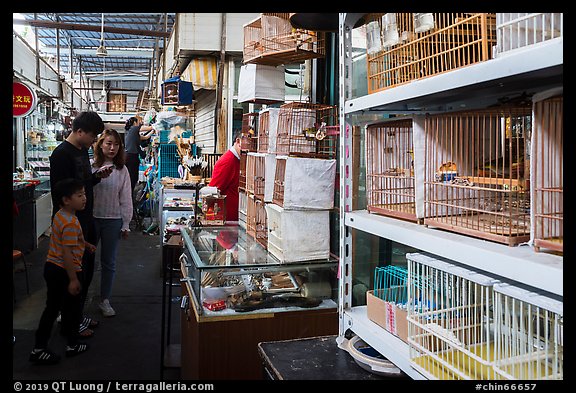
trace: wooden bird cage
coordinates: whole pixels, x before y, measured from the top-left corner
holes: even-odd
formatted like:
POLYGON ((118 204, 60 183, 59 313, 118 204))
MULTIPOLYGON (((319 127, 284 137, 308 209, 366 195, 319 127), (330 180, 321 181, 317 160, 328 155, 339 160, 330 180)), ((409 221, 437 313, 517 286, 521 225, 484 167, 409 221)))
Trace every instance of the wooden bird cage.
POLYGON ((260 153, 276 153, 276 144, 278 124, 278 119, 280 108, 266 108, 259 113, 259 121, 258 146, 257 151, 260 153))
POLYGON ((266 249, 268 241, 267 234, 268 231, 267 226, 266 212, 265 205, 262 199, 259 198, 252 195, 247 194, 246 232, 247 234, 255 239, 260 245, 266 249))
POLYGON ((339 129, 337 107, 320 104, 316 104, 293 102, 281 106, 278 118, 278 124, 276 146, 276 154, 315 158, 322 158, 331 159, 336 158, 337 153, 339 129))
POLYGON ((496 13, 496 23, 497 43, 496 47, 497 57, 519 48, 522 48, 558 38, 563 37, 563 13, 496 13))
POLYGON ((555 97, 534 103, 534 130, 532 138, 532 163, 534 184, 533 185, 533 218, 535 222, 534 245, 537 251, 543 248, 563 252, 563 117, 563 97, 555 97))
POLYGON ((368 126, 366 133, 366 172, 367 208, 369 212, 410 220, 417 221, 415 204, 414 155, 412 119, 399 119, 368 126))
POLYGON ((479 110, 474 112, 457 112, 425 116, 425 166, 424 183, 425 213, 424 224, 510 245, 515 245, 530 240, 530 193, 529 189, 530 169, 529 159, 530 153, 529 145, 531 129, 531 107, 526 107, 479 110))
POLYGON ((247 113, 243 114, 242 120, 241 139, 240 145, 242 151, 257 152, 258 136, 258 115, 257 111, 252 113, 247 113))
POLYGON ((265 155, 261 153, 248 153, 247 157, 246 174, 246 192, 260 198, 264 198, 265 180, 265 155))
POLYGON ((247 218, 247 196, 246 192, 241 190, 240 192, 239 190, 239 205, 238 210, 239 208, 238 221, 238 225, 245 230, 246 230, 247 218))
POLYGON ((563 371, 563 302, 558 300, 505 283, 496 283, 494 287, 494 303, 495 354, 494 367, 496 379, 517 380, 562 380, 564 376, 563 371))
POLYGON ((289 19, 290 13, 262 13, 260 17, 245 25, 244 26, 244 41, 243 58, 244 64, 251 63, 269 65, 278 65, 302 62, 309 59, 325 57, 325 33, 298 28, 293 28, 289 19))
POLYGON ((272 202, 277 205, 281 207, 283 206, 284 198, 284 182, 286 170, 286 166, 287 160, 285 159, 276 159, 276 169, 274 181, 273 199, 272 202))
POLYGON ((446 380, 493 379, 494 339, 491 329, 493 318, 492 308, 493 286, 497 280, 474 271, 421 254, 407 254, 408 266, 408 295, 409 303, 407 309, 409 353, 411 365, 429 379, 446 380))
POLYGON ((247 153, 245 152, 241 152, 240 157, 239 181, 239 190, 245 191, 246 189, 246 185, 247 177, 246 179, 247 163, 247 153))
POLYGON ((377 41, 381 46, 382 50, 372 49, 367 51, 367 73, 369 94, 423 78, 442 73, 492 58, 492 48, 496 42, 496 29, 495 14, 485 13, 390 13, 386 14, 373 14, 367 19, 375 28, 377 38, 379 29, 381 41, 377 41))

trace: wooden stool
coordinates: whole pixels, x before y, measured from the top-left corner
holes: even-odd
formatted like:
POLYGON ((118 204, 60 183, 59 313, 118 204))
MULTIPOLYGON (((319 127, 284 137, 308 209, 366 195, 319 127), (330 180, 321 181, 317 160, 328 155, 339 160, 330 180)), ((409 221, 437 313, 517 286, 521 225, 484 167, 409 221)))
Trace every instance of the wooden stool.
POLYGON ((24 255, 20 250, 13 250, 13 264, 14 264, 19 260, 21 259, 23 261, 24 269, 26 276, 26 286, 28 296, 29 294, 29 279, 27 265, 24 255))

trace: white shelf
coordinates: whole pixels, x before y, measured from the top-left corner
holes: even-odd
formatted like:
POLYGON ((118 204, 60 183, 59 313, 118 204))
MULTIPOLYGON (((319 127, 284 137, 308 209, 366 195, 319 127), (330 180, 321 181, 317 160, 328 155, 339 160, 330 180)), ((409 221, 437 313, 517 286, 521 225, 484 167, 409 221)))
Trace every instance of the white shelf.
POLYGON ((345 213, 345 225, 368 233, 400 243, 473 267, 559 295, 563 297, 563 257, 545 252, 535 252, 532 246, 524 245, 514 247, 445 231, 393 218, 371 214, 364 210, 345 213))
POLYGON ((413 379, 421 380, 426 378, 412 367, 409 360, 409 348, 408 344, 368 319, 366 306, 358 306, 344 311, 345 325, 348 327, 368 344, 384 356, 413 379))
POLYGON ((496 58, 397 86, 392 88, 346 101, 344 106, 346 115, 373 110, 409 113, 444 110, 458 110, 465 109, 464 105, 485 106, 504 96, 511 97, 516 93, 538 91, 562 84, 563 64, 563 39, 561 37, 553 40, 544 42, 503 54, 496 58))

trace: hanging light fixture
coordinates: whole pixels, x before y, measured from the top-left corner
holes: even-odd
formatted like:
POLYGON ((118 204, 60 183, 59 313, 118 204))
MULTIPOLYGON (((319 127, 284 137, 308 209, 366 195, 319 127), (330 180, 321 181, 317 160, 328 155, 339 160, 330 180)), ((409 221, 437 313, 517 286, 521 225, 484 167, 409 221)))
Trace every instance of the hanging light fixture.
POLYGON ((106 98, 105 81, 105 59, 103 59, 103 66, 102 81, 102 85, 101 98, 106 98))
POLYGON ((100 46, 97 48, 96 53, 97 56, 104 57, 108 56, 108 53, 104 45, 104 13, 102 13, 101 31, 101 35, 100 46))

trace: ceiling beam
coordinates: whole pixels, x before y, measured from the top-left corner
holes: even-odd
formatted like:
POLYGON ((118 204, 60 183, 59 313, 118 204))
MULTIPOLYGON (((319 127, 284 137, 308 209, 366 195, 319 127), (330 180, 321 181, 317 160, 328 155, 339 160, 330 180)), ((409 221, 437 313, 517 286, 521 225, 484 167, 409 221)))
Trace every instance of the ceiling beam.
MULTIPOLYGON (((136 50, 116 49, 112 49, 108 46, 107 51, 109 57, 124 57, 138 59, 151 59, 153 55, 153 50, 136 50)), ((96 56, 96 49, 90 48, 74 48, 74 54, 79 55, 91 55, 96 56)), ((41 51, 48 54, 56 54, 57 49, 56 47, 46 46, 41 51)))
MULTIPOLYGON (((34 27, 47 28, 58 28, 64 30, 69 30, 92 31, 101 32, 102 26, 100 25, 93 25, 77 24, 39 20, 25 20, 13 19, 13 25, 29 25, 34 27)), ((170 32, 157 30, 143 30, 123 28, 112 27, 104 25, 104 32, 110 33, 121 34, 139 35, 146 36, 168 38, 170 37, 170 32)))

